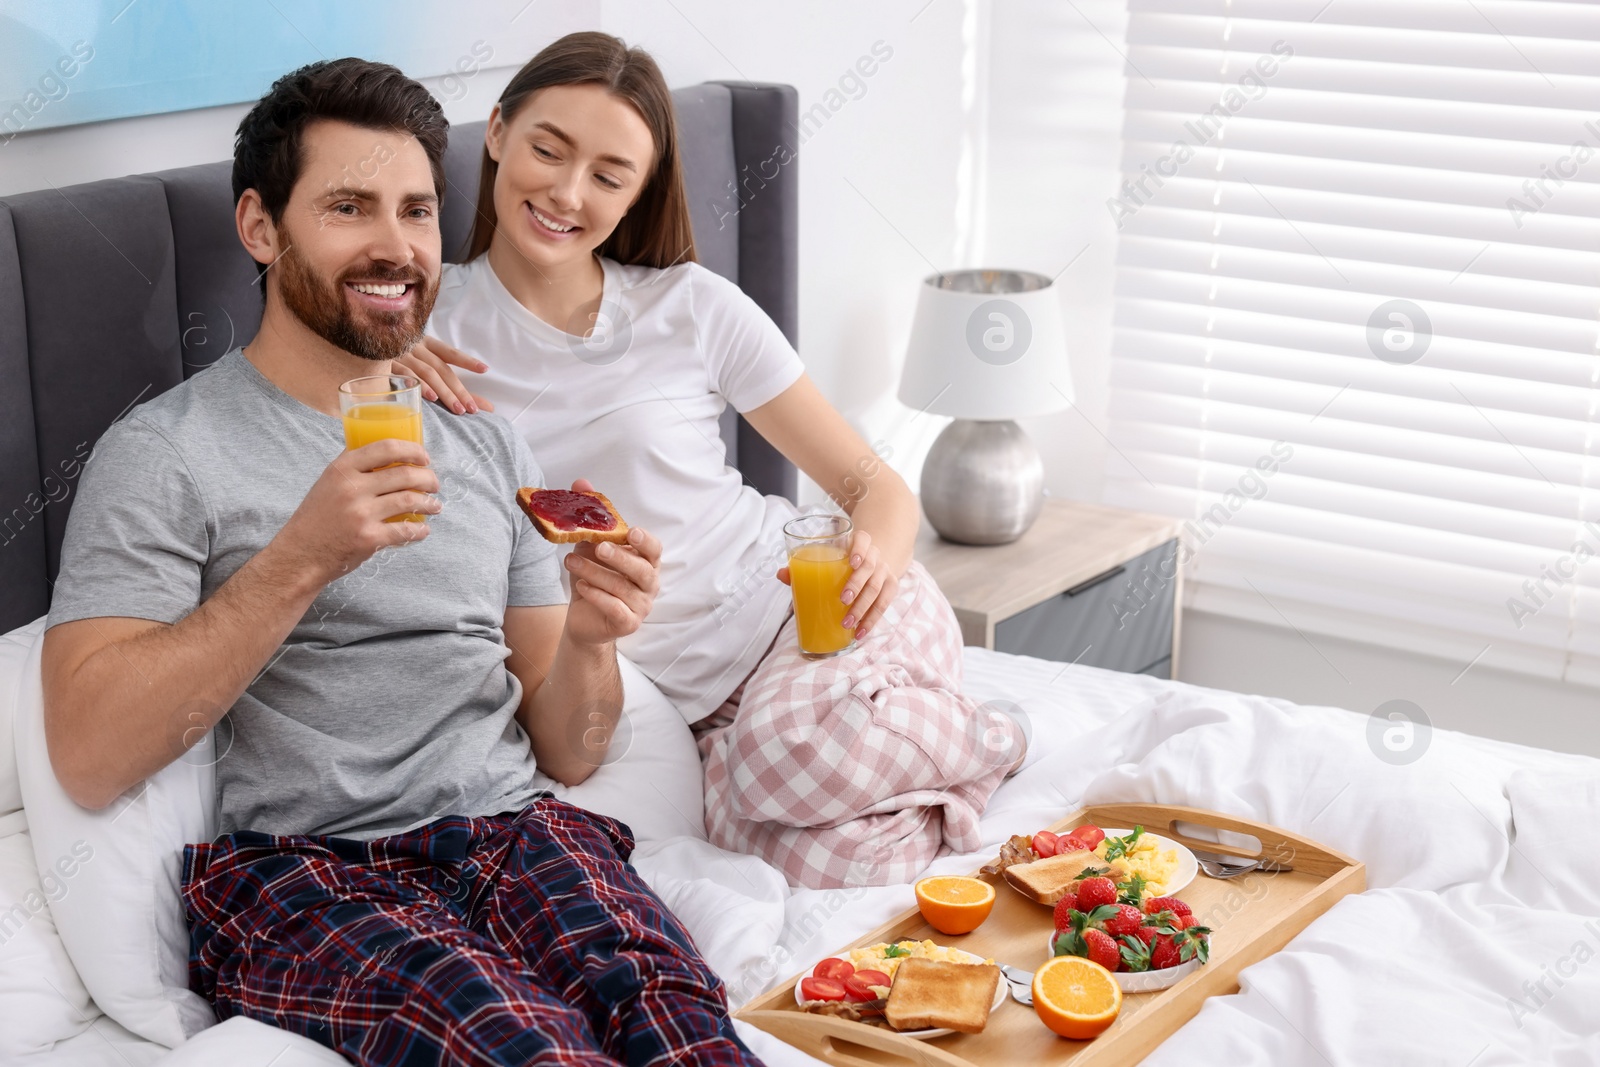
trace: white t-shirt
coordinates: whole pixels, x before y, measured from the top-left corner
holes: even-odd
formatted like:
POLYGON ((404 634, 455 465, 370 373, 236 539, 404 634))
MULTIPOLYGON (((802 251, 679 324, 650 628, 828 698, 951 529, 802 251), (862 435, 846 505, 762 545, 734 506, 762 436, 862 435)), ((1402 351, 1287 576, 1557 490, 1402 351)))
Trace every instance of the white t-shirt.
POLYGON ((693 722, 714 710, 754 667, 787 617, 789 592, 773 575, 784 559, 781 525, 799 512, 786 498, 761 495, 728 466, 718 421, 728 403, 743 413, 770 401, 802 376, 803 363, 776 325, 739 287, 695 263, 660 270, 602 259, 604 286, 598 327, 588 341, 544 322, 514 299, 482 256, 465 265, 446 265, 428 333, 491 364, 488 373, 462 377, 526 438, 551 487, 565 488, 582 476, 608 496, 628 523, 645 527, 663 542, 660 592, 642 628, 618 645, 693 722))

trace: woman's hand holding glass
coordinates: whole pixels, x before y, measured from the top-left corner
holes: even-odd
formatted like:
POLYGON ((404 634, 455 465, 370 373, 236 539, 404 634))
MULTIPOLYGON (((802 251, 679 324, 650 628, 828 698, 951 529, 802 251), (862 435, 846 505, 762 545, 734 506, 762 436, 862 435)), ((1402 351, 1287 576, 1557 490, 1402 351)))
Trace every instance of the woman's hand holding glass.
MULTIPOLYGON (((843 628, 852 629, 857 640, 864 639, 884 614, 898 592, 899 578, 882 559, 868 532, 857 528, 852 535, 849 561, 852 571, 840 597, 851 609, 842 621, 843 628)), ((786 584, 790 584, 790 569, 786 566, 778 570, 777 577, 786 584)))

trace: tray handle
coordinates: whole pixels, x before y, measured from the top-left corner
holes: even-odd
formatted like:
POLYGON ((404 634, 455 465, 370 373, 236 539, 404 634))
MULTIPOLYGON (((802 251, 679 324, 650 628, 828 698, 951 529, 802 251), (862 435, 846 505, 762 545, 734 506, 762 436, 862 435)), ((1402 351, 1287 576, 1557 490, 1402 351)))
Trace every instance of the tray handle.
POLYGON ((751 1010, 738 1013, 737 1017, 825 1063, 849 1067, 884 1067, 883 1055, 891 1056, 894 1063, 917 1067, 971 1067, 970 1062, 928 1042, 913 1039, 873 1026, 835 1017, 790 1010, 751 1010), (853 1053, 851 1048, 866 1049, 881 1054, 879 1059, 865 1059, 853 1053))
POLYGON ((1296 870, 1325 878, 1356 864, 1357 860, 1274 826, 1209 810, 1171 805, 1126 803, 1087 805, 1084 814, 1112 826, 1142 826, 1193 849, 1212 850, 1219 848, 1217 843, 1192 838, 1177 831, 1177 823, 1212 827, 1253 836, 1262 843, 1259 850, 1226 845, 1224 852, 1248 859, 1259 858, 1291 866, 1296 870))

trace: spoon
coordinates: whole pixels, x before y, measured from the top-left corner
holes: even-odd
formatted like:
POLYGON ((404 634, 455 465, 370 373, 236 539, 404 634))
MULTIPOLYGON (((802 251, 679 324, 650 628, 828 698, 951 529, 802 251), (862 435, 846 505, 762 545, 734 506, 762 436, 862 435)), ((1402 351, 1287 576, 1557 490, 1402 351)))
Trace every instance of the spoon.
POLYGON ((1032 1006, 1034 1001, 1031 990, 1034 973, 1004 964, 1000 964, 1001 972, 1007 982, 1009 992, 1012 998, 1019 1003, 1028 1006, 1032 1006))

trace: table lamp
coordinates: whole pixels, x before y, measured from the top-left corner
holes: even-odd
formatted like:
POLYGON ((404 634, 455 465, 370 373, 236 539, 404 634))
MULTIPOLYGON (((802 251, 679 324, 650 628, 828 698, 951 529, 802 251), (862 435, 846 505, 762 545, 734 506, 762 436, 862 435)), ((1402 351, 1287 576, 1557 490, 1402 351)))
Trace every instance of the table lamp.
POLYGON ((1036 519, 1042 506, 1043 465, 1036 447, 1014 419, 1059 412, 1071 405, 1073 395, 1058 297, 1050 279, 1039 273, 1005 270, 968 270, 931 275, 922 281, 898 397, 907 406, 956 419, 937 438, 926 459, 921 476, 921 503, 930 523, 943 539, 963 544, 990 545, 1016 541, 1036 519))

